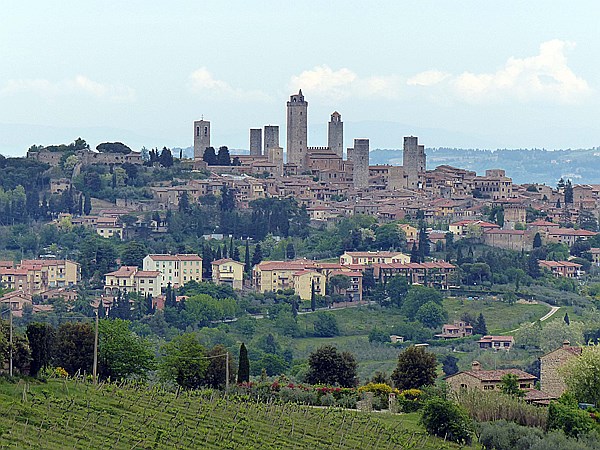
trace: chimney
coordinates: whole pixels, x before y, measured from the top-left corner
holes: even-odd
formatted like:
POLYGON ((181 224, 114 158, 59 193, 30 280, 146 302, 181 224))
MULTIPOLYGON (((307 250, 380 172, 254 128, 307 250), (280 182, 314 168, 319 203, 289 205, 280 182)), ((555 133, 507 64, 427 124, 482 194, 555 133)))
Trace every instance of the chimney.
POLYGON ((476 361, 473 361, 472 364, 472 371, 479 371, 481 370, 481 366, 480 362, 476 361))
POLYGON ((570 342, 568 340, 564 340, 566 341, 563 341, 562 347, 565 348, 569 348, 570 346, 570 342))

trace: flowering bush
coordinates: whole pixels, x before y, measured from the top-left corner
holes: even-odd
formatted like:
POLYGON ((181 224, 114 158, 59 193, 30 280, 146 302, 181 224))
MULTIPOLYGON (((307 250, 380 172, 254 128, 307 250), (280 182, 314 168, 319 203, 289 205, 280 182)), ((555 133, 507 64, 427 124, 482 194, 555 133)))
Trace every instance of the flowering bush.
POLYGON ((423 402, 422 400, 424 393, 422 390, 416 389, 408 389, 403 391, 402 391, 398 397, 398 403, 402 412, 413 412, 419 410, 422 406, 423 402))

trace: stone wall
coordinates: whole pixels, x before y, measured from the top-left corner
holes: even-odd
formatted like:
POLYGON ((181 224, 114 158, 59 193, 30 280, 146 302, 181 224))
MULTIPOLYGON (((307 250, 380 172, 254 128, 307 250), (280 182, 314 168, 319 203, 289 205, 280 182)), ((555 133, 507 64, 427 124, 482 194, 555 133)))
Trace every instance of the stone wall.
POLYGON ((560 368, 569 360, 577 356, 573 353, 563 348, 560 348, 545 355, 540 358, 540 390, 552 396, 559 397, 566 391, 567 387, 561 374, 560 373, 560 368))

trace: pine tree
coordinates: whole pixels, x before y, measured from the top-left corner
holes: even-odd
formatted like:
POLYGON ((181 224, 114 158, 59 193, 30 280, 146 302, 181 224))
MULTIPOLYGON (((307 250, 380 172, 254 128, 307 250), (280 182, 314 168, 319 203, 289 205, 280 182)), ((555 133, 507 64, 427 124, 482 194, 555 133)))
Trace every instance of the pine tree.
POLYGON ((286 255, 287 259, 293 260, 295 258, 296 254, 293 242, 290 241, 287 245, 286 250, 286 255))
POLYGON ((483 335, 487 335, 488 332, 486 322, 482 312, 476 321, 476 322, 473 326, 473 332, 474 334, 483 335))
POLYGON ((252 258, 252 266, 254 266, 258 264, 262 261, 263 257, 261 248, 260 243, 257 243, 254 250, 252 258))
POLYGON ((237 383, 245 383, 249 382, 250 370, 250 366, 247 349, 243 342, 240 347, 239 356, 239 363, 238 368, 237 383))

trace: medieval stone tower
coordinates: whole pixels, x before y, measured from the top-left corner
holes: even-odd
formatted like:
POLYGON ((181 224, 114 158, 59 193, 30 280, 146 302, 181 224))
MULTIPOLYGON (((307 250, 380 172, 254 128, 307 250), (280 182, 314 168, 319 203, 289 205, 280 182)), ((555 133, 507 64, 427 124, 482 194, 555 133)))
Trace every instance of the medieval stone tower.
POLYGON ((279 126, 275 125, 276 126, 270 125, 264 125, 264 146, 263 155, 269 156, 269 148, 279 147, 279 126))
POLYGON ((426 168, 426 157, 423 145, 418 145, 418 138, 413 136, 404 137, 403 160, 403 165, 407 180, 408 189, 421 189, 423 186, 423 181, 426 168))
POLYGON ((262 156, 262 129, 258 128, 259 129, 250 129, 250 156, 262 156))
POLYGON ((307 116, 308 102, 305 101, 301 89, 298 94, 292 95, 287 103, 287 163, 296 164, 300 173, 305 167, 305 159, 307 151, 307 116))
POLYGON ((204 153, 205 149, 210 146, 210 122, 202 119, 202 120, 194 122, 194 160, 202 160, 204 153))
POLYGON ((363 189, 368 187, 369 163, 369 139, 354 139, 354 145, 352 154, 353 168, 353 184, 355 189, 363 189))
POLYGON ((269 147, 267 157, 268 155, 268 161, 276 166, 275 174, 278 176, 283 176, 284 161, 283 160, 283 150, 280 146, 269 147))
POLYGON ((341 115, 336 111, 332 113, 330 122, 328 124, 328 146, 331 151, 335 153, 340 157, 343 158, 343 123, 341 119, 341 115))

